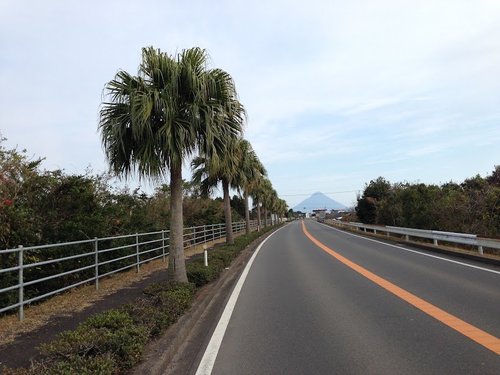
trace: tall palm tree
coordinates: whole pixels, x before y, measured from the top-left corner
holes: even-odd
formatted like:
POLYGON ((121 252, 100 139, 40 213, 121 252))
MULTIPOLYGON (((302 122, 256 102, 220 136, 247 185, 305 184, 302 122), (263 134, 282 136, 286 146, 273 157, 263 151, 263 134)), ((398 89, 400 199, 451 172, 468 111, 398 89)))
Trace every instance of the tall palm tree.
POLYGON ((265 176, 267 172, 257 156, 250 143, 245 138, 237 141, 237 150, 240 155, 236 181, 239 192, 243 191, 245 210, 246 234, 250 234, 250 223, 249 200, 249 196, 253 186, 258 182, 258 180, 265 176))
POLYGON ((201 186, 202 190, 205 194, 210 194, 220 181, 222 183, 225 221, 226 231, 226 241, 229 245, 234 243, 234 236, 232 228, 232 223, 230 199, 230 188, 234 183, 238 174, 238 168, 240 161, 241 153, 237 152, 238 141, 232 141, 228 144, 226 153, 220 157, 209 157, 202 155, 193 159, 191 164, 193 171, 193 180, 201 186))
POLYGON ((264 214, 264 227, 267 227, 268 223, 268 217, 269 211, 272 207, 273 200, 276 193, 272 186, 272 184, 269 179, 265 178, 262 182, 260 187, 261 191, 259 192, 263 208, 264 214))
POLYGON ((257 175, 255 179, 251 183, 249 187, 249 193, 252 198, 254 204, 256 209, 257 219, 257 227, 259 231, 262 225, 261 204, 263 200, 264 192, 265 188, 267 184, 267 177, 263 175, 257 175))
POLYGON ((99 128, 106 156, 113 172, 126 178, 135 173, 141 178, 162 179, 169 173, 171 197, 170 252, 168 271, 170 280, 181 282, 187 282, 183 244, 183 222, 182 201, 183 195, 182 162, 196 152, 202 152, 210 157, 224 154, 228 139, 239 137, 242 131, 242 118, 235 115, 228 119, 226 115, 234 110, 235 87, 230 75, 219 69, 207 69, 208 56, 205 50, 194 48, 184 50, 174 57, 151 47, 142 49, 142 60, 136 77, 122 70, 105 87, 106 100, 101 107, 99 128))
POLYGON ((285 213, 287 212, 288 206, 285 200, 281 199, 278 199, 278 201, 277 208, 280 219, 280 222, 282 222, 284 218, 285 213))

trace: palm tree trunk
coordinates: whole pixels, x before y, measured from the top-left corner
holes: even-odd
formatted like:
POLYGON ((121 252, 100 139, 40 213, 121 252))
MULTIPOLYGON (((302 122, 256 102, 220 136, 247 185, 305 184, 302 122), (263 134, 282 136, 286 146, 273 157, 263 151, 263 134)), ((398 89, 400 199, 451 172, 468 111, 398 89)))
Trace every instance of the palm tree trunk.
POLYGON ((257 217, 257 226, 259 232, 261 228, 261 210, 259 201, 256 199, 257 217))
POLYGON ((223 189, 224 211, 225 218, 226 234, 226 243, 230 244, 234 244, 234 238, 232 228, 231 207, 230 203, 229 190, 229 183, 225 180, 222 181, 223 189))
POLYGON ((267 221, 268 211, 266 207, 264 207, 264 227, 267 227, 267 221))
POLYGON ((244 197, 245 213, 246 229, 246 233, 247 235, 250 234, 250 221, 249 202, 249 196, 247 191, 245 188, 244 193, 244 197))
POLYGON ((182 206, 183 196, 182 165, 179 161, 178 165, 172 165, 170 172, 170 181, 171 197, 170 204, 171 208, 170 241, 170 249, 168 270, 169 280, 176 282, 188 282, 186 271, 183 244, 183 210, 182 206))

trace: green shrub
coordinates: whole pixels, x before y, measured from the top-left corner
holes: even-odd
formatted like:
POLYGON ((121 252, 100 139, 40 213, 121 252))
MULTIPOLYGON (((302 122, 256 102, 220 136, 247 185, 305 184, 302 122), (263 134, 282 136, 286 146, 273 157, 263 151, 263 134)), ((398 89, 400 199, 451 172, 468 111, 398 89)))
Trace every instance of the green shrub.
POLYGON ((174 322, 173 319, 167 311, 160 307, 152 304, 150 299, 144 298, 140 298, 133 303, 125 305, 123 309, 129 313, 135 324, 144 327, 147 331, 149 336, 153 337, 159 334, 174 322))
POLYGON ((156 336, 166 328, 177 320, 180 315, 189 307, 196 291, 194 284, 181 284, 156 283, 149 286, 144 290, 145 298, 138 299, 134 304, 125 305, 124 310, 128 312, 132 318, 135 324, 143 326, 147 329, 150 336, 156 336))
POLYGON ((48 361, 54 361, 56 366, 63 366, 62 361, 78 361, 77 357, 84 358, 109 355, 115 359, 119 369, 124 370, 129 369, 140 360, 143 348, 148 340, 148 332, 145 327, 135 326, 133 320, 125 310, 111 310, 93 316, 78 326, 76 330, 64 332, 58 335, 57 339, 50 343, 42 345, 40 349, 43 354, 47 356, 48 361))
POLYGON ((76 374, 83 375, 93 375, 97 374, 102 375, 112 375, 116 373, 117 364, 113 357, 109 355, 104 356, 86 357, 74 356, 67 360, 59 361, 52 366, 44 369, 42 368, 37 369, 36 374, 47 375, 72 375, 76 374))
POLYGON ((230 248, 223 248, 215 250, 214 250, 210 253, 209 254, 209 264, 214 260, 220 260, 222 263, 224 267, 228 267, 235 258, 237 254, 232 247, 230 248))
POLYGON ((195 285, 187 283, 179 283, 181 284, 176 284, 170 288, 159 293, 159 299, 161 303, 173 316, 177 317, 181 315, 191 304, 191 302, 196 292, 195 285))
POLYGON ((111 330, 118 330, 132 325, 133 322, 132 319, 128 313, 122 310, 112 309, 102 313, 96 314, 90 317, 82 324, 83 328, 96 328, 94 329, 105 328, 111 330))
POLYGON ((208 266, 205 266, 203 260, 199 260, 199 259, 187 264, 186 268, 188 279, 191 283, 193 283, 198 287, 202 286, 218 278, 218 277, 224 268, 224 264, 222 260, 216 258, 214 259, 211 258, 209 261, 208 266))

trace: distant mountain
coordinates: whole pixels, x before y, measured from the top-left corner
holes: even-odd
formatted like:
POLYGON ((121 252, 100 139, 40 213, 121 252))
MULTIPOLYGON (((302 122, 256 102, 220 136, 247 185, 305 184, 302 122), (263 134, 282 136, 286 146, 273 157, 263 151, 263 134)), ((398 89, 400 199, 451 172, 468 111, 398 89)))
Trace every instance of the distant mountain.
POLYGON ((330 198, 324 194, 320 192, 316 192, 306 199, 292 208, 294 211, 311 212, 316 209, 337 210, 343 210, 348 208, 340 203, 330 198))

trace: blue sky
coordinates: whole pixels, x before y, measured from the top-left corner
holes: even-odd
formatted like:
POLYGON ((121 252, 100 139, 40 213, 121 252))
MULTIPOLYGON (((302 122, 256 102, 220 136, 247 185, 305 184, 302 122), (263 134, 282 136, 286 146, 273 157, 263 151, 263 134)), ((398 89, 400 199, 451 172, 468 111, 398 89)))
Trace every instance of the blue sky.
POLYGON ((347 205, 355 204, 355 191, 361 191, 365 183, 381 175, 393 182, 402 181, 433 183, 462 180, 477 174, 486 175, 500 162, 500 1, 395 0, 313 1, 142 1, 0 0, 0 133, 8 139, 6 146, 24 148, 32 155, 46 157, 45 169, 61 168, 71 173, 83 173, 89 164, 97 173, 108 169, 97 132, 98 112, 103 87, 120 68, 136 74, 142 47, 152 45, 170 53, 194 46, 207 48, 214 66, 226 69, 235 79, 240 98, 249 113, 245 136, 250 140, 267 169, 277 193, 293 206, 314 192, 321 191, 347 205))

